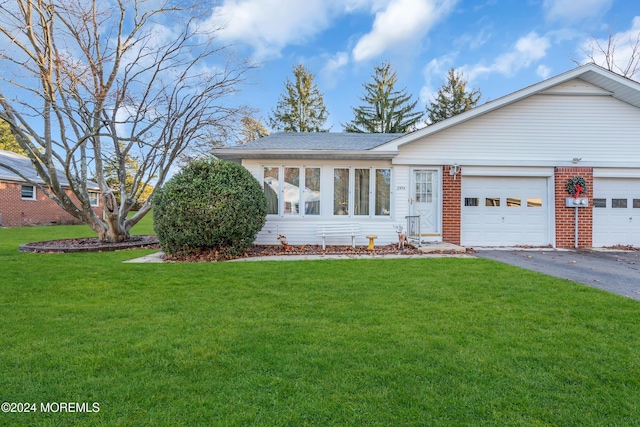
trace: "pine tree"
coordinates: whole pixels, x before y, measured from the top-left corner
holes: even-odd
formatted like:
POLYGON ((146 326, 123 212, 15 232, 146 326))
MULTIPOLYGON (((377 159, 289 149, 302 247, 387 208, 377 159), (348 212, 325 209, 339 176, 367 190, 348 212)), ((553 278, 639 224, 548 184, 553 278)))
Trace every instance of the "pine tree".
POLYGON ((365 93, 360 99, 365 105, 352 108, 355 117, 350 123, 343 125, 346 132, 369 133, 403 133, 413 130, 425 113, 413 111, 419 101, 411 102, 411 95, 406 94, 406 88, 399 91, 394 89, 397 79, 397 75, 389 62, 374 67, 373 83, 364 83, 365 93))
POLYGON ((324 132, 328 130, 322 128, 326 121, 328 116, 322 93, 313 82, 314 78, 313 74, 300 64, 293 68, 294 83, 287 78, 285 84, 285 91, 281 95, 276 107, 269 117, 270 126, 276 130, 288 132, 324 132))
POLYGON ((447 78, 447 82, 442 84, 434 101, 427 106, 427 125, 431 125, 473 108, 478 102, 481 96, 481 92, 478 88, 468 92, 467 87, 468 81, 462 72, 457 72, 452 68, 448 71, 447 78))

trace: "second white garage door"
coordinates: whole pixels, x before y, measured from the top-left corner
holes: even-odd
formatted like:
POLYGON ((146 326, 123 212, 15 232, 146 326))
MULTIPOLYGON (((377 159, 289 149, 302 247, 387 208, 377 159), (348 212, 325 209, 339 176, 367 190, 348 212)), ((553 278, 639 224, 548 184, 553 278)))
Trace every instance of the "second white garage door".
POLYGON ((549 226, 548 177, 483 177, 465 176, 462 183, 461 231, 461 244, 467 246, 545 246, 551 243, 549 226))
POLYGON ((627 245, 640 246, 640 179, 635 178, 594 178, 593 216, 593 247, 602 247, 618 245, 627 245))

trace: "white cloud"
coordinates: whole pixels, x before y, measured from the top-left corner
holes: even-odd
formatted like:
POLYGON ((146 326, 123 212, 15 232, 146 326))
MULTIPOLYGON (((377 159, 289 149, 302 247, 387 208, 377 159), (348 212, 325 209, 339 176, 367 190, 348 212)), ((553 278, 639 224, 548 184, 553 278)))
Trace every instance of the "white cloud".
POLYGON ((326 63, 323 67, 320 72, 321 77, 325 80, 325 86, 331 89, 335 87, 337 82, 337 78, 336 76, 340 71, 344 67, 349 63, 349 54, 346 52, 338 52, 332 57, 328 59, 326 63))
MULTIPOLYGON (((612 40, 615 47, 613 58, 614 71, 622 74, 635 56, 635 66, 640 65, 638 56, 640 52, 636 51, 640 35, 640 15, 633 18, 631 27, 627 30, 612 35, 612 40)), ((586 40, 581 45, 580 49, 584 54, 582 60, 583 64, 590 61, 586 54, 592 54, 595 63, 605 68, 609 68, 607 65, 607 59, 605 55, 609 41, 607 38, 595 39, 596 46, 592 46, 592 39, 586 40), (592 47, 596 49, 592 51, 592 47)), ((633 76, 626 76, 638 80, 640 77, 640 72, 633 76)))
POLYGON ((418 41, 440 20, 450 13, 458 0, 391 0, 384 9, 377 12, 371 31, 360 38, 353 50, 353 56, 356 61, 362 61, 374 58, 391 49, 418 41))
POLYGON ((580 21, 584 19, 593 18, 599 18, 611 7, 613 0, 545 0, 543 6, 547 19, 553 21, 561 21, 565 23, 572 23, 580 21))
POLYGON ((450 53, 450 54, 431 60, 423 69, 423 74, 425 82, 420 92, 420 104, 425 106, 434 99, 441 85, 445 83, 448 70, 452 67, 458 53, 450 53))
POLYGON ((290 44, 299 44, 304 42, 330 26, 332 17, 347 7, 356 8, 362 7, 361 2, 369 6, 370 0, 365 2, 353 0, 345 4, 338 0, 225 0, 221 6, 215 7, 212 15, 206 23, 213 28, 225 27, 218 35, 221 39, 231 41, 239 41, 247 43, 255 49, 255 56, 261 59, 278 56, 283 48, 290 44))
POLYGON ((537 68, 536 73, 539 77, 543 79, 543 80, 548 78, 549 77, 551 73, 551 69, 548 67, 544 65, 539 65, 537 68))
POLYGON ((488 29, 483 29, 476 33, 466 33, 462 35, 456 39, 456 45, 460 45, 471 50, 475 50, 480 48, 488 42, 494 35, 488 29))
POLYGON ((478 64, 466 67, 469 80, 473 80, 482 74, 495 72, 507 76, 512 76, 520 69, 529 67, 533 63, 545 57, 547 51, 551 45, 549 38, 545 36, 539 36, 536 32, 532 32, 527 35, 519 39, 512 50, 497 57, 491 65, 478 64))

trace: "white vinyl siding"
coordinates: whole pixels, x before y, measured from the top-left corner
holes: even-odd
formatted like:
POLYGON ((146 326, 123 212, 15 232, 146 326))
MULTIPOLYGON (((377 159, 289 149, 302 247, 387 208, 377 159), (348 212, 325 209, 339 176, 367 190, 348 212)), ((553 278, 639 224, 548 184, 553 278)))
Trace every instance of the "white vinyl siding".
POLYGON ((536 95, 428 136, 425 140, 417 140, 400 147, 400 154, 393 160, 394 164, 451 164, 472 165, 547 166, 570 165, 573 158, 580 158, 583 162, 616 163, 621 162, 620 153, 624 153, 624 160, 640 158, 640 146, 637 142, 637 136, 640 132, 640 110, 615 98, 602 96, 585 96, 536 95))

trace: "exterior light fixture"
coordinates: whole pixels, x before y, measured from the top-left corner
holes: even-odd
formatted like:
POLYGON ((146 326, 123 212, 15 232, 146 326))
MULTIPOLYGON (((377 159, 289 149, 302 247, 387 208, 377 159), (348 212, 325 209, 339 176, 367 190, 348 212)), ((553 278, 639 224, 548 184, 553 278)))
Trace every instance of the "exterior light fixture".
POLYGON ((454 163, 454 164, 450 166, 449 173, 452 177, 453 175, 455 181, 456 177, 460 170, 460 166, 456 163, 454 163))

